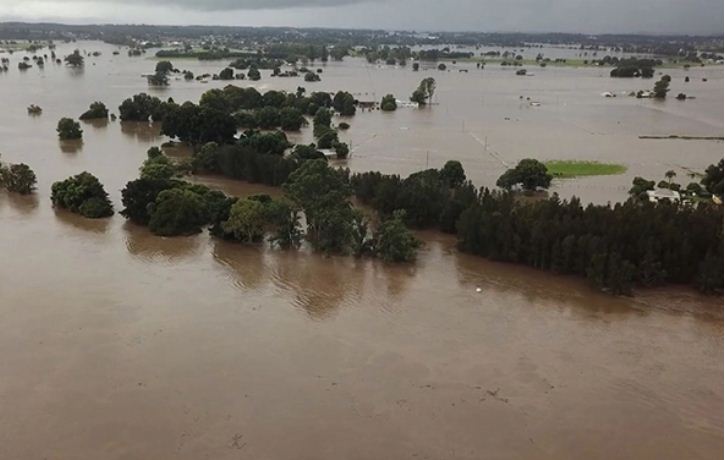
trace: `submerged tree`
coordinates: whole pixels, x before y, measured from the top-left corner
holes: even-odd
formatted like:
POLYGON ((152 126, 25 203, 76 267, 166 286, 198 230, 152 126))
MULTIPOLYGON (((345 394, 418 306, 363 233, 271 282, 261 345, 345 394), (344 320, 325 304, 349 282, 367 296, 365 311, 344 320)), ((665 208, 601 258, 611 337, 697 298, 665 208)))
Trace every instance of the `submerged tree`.
POLYGON ((382 222, 376 232, 374 239, 375 252, 384 260, 388 262, 408 262, 414 260, 418 249, 421 243, 404 224, 405 211, 401 210, 396 210, 392 217, 382 222))
POLYGON ((59 120, 56 131, 58 132, 58 135, 61 140, 68 140, 81 139, 83 131, 81 128, 79 123, 74 120, 70 118, 64 117, 59 120))
POLYGON ((90 218, 99 218, 111 216, 113 213, 113 207, 103 186, 97 178, 88 172, 82 172, 63 181, 55 182, 52 186, 51 200, 53 205, 90 218))
POLYGON ((83 66, 84 62, 84 58, 78 49, 76 49, 70 54, 64 57, 66 64, 72 67, 79 67, 83 66))
POLYGON ((5 187, 8 191, 21 194, 30 194, 35 189, 36 179, 36 175, 29 166, 23 163, 13 164, 8 166, 0 165, 0 186, 5 187))
POLYGON ((82 120, 97 119, 104 119, 108 118, 108 110, 103 102, 96 101, 96 102, 91 103, 89 109, 85 112, 78 117, 82 120))
POLYGON ((397 108, 397 103, 395 97, 391 94, 387 94, 382 98, 380 106, 381 110, 386 111, 395 111, 397 108))

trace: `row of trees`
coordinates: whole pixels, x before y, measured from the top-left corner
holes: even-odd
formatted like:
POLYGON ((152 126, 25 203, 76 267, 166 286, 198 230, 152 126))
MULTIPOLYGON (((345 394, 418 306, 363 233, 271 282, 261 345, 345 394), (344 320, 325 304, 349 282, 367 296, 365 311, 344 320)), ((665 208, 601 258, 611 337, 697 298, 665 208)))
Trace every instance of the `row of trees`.
POLYGON ((305 88, 299 88, 295 94, 281 91, 268 91, 261 95, 255 88, 241 88, 230 85, 222 89, 214 89, 203 93, 198 105, 188 101, 178 106, 172 99, 166 101, 141 93, 123 101, 118 110, 122 121, 158 121, 162 123, 161 132, 170 137, 194 144, 201 145, 208 142, 233 143, 238 128, 249 129, 269 129, 298 130, 307 123, 305 115, 314 115, 318 148, 333 148, 342 156, 346 156, 347 146, 339 142, 336 131, 330 125, 333 109, 345 116, 355 115, 357 101, 349 92, 340 91, 332 97, 329 93, 315 92, 305 97, 305 88))
MULTIPOLYGON (((655 204, 633 200, 613 206, 583 206, 577 198, 562 202, 556 195, 545 201, 525 202, 509 191, 477 190, 466 178, 459 164, 450 161, 442 170, 428 170, 415 173, 404 179, 396 175, 385 175, 374 172, 353 175, 350 181, 359 200, 373 207, 382 216, 389 216, 397 210, 405 210, 406 223, 419 227, 435 227, 446 232, 457 233, 461 250, 496 260, 527 264, 536 268, 557 272, 585 276, 600 288, 616 293, 628 294, 635 284, 652 285, 667 282, 695 284, 704 291, 722 290, 723 244, 723 207, 704 203, 696 207, 685 207, 667 203, 655 204)), ((717 183, 717 167, 711 167, 709 183, 717 183)))

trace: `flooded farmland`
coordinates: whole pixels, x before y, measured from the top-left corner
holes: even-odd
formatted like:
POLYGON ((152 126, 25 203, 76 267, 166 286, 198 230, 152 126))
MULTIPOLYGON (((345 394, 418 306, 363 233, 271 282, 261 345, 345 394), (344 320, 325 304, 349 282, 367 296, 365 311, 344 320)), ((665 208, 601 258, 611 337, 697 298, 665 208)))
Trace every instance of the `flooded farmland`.
MULTIPOLYGON (((58 56, 77 48, 102 52, 80 71, 53 64, 0 74, 0 153, 4 161, 29 163, 38 176, 38 193, 25 198, 0 192, 0 358, 4 371, 0 383, 0 458, 108 458, 249 459, 492 458, 620 458, 645 459, 718 458, 723 456, 723 297, 706 297, 678 287, 641 292, 630 299, 599 294, 583 281, 457 253, 454 238, 427 231, 419 235, 426 242, 415 265, 387 265, 382 262, 245 246, 213 239, 206 235, 162 239, 120 217, 94 221, 51 208, 50 184, 86 169, 102 181, 118 211, 121 187, 137 175, 147 149, 164 141, 157 127, 130 123, 83 124, 83 143, 60 144, 54 129, 60 116, 78 116, 94 99, 104 101, 114 112, 122 99, 142 91, 181 102, 227 83, 173 80, 168 88, 150 89, 141 74, 153 71, 155 59, 111 54, 116 47, 93 41, 58 46, 58 56), (41 116, 29 117, 25 108, 34 102, 44 108, 41 116)), ((608 69, 559 67, 532 68, 533 77, 516 77, 513 69, 458 63, 448 72, 371 65, 350 57, 341 63, 326 63, 319 84, 265 76, 258 82, 236 82, 264 89, 350 90, 360 99, 378 100, 389 92, 404 100, 425 75, 437 78, 436 104, 423 110, 357 112, 341 139, 352 143, 352 157, 343 164, 355 171, 375 170, 404 174, 458 158, 475 184, 490 187, 507 167, 522 158, 599 160, 625 164, 626 174, 554 182, 553 191, 590 202, 623 201, 634 175, 659 178, 669 169, 701 171, 722 156, 722 141, 638 139, 640 135, 723 136, 723 67, 669 69, 672 90, 696 97, 688 101, 635 99, 620 94, 650 87, 653 81, 608 78, 608 69), (601 97, 606 90, 619 94, 616 98, 601 97)), ((270 188, 222 179, 197 179, 233 194, 273 192, 270 188)), ((177 67, 199 73, 220 71, 227 61, 173 60, 177 67)), ((311 128, 291 139, 310 141, 311 128)))

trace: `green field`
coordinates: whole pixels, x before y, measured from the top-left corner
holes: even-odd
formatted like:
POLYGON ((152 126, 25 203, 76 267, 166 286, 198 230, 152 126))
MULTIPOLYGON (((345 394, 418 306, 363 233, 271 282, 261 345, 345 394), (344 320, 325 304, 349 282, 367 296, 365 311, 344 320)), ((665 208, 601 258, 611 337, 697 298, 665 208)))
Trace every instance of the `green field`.
POLYGON ((610 163, 602 163, 594 161, 560 160, 554 160, 545 162, 548 172, 557 178, 569 178, 582 176, 611 175, 621 174, 625 172, 627 168, 623 165, 610 163))

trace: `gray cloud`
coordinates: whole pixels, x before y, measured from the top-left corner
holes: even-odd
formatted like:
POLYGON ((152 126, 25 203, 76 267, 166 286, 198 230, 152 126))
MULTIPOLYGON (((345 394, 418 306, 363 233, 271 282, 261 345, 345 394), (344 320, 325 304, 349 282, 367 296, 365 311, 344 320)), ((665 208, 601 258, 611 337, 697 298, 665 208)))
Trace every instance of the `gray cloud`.
MULTIPOLYGON (((227 11, 248 10, 271 9, 307 8, 311 7, 313 8, 343 6, 353 4, 365 3, 373 0, 202 0, 157 0, 155 3, 175 6, 187 9, 206 11, 227 11)), ((148 4, 148 2, 143 0, 130 0, 130 3, 144 4, 148 4)), ((127 0, 121 1, 118 3, 129 3, 127 0)))
POLYGON ((452 30, 546 32, 723 34, 723 0, 158 0, 153 3, 141 0, 0 0, 0 20, 56 21, 82 23, 95 22, 177 24, 216 24, 220 25, 375 28, 417 30, 452 30))

